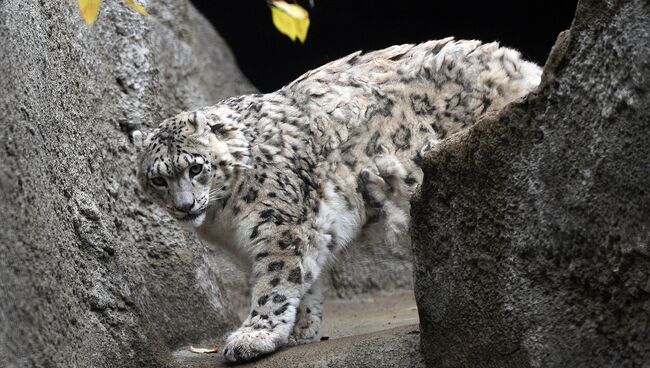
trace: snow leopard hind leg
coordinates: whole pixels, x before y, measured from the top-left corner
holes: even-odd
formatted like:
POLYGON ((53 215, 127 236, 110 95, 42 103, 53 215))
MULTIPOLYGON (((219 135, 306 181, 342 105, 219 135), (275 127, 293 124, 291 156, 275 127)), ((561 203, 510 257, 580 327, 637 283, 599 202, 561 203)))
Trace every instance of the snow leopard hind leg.
POLYGON ((370 165, 361 170, 359 177, 360 188, 366 205, 366 213, 368 218, 378 217, 383 220, 384 234, 384 239, 387 244, 392 245, 397 244, 401 238, 408 233, 410 218, 410 205, 409 201, 421 181, 421 174, 408 169, 395 155, 383 153, 376 156, 370 165))
POLYGON ((323 307, 323 293, 324 287, 323 274, 314 283, 310 289, 304 295, 298 308, 295 322, 292 334, 290 335, 288 345, 298 345, 305 344, 316 341, 319 341, 322 333, 323 307))

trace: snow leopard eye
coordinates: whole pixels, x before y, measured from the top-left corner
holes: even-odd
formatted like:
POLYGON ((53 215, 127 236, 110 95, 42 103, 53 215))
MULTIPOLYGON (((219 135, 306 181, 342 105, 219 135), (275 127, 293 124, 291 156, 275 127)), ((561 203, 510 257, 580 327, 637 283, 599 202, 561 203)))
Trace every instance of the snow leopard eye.
POLYGON ((189 171, 190 175, 191 176, 195 176, 202 172, 203 167, 204 166, 200 164, 196 164, 192 166, 191 166, 189 171))
POLYGON ((167 182, 164 178, 160 177, 155 177, 151 179, 151 183, 155 186, 161 187, 165 187, 167 186, 167 182))

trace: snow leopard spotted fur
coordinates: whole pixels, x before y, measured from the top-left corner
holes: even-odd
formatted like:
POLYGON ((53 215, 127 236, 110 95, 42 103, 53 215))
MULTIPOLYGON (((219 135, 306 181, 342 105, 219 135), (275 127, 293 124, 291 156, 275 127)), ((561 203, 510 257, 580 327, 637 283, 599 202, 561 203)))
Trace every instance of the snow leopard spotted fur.
POLYGON ((474 123, 482 116, 526 95, 540 83, 541 68, 520 58, 519 53, 494 43, 482 44, 477 41, 458 41, 448 38, 416 45, 400 45, 369 53, 357 52, 308 72, 276 92, 235 97, 195 111, 181 113, 164 121, 150 135, 133 134, 141 146, 138 180, 143 191, 179 221, 191 227, 204 239, 217 245, 242 249, 250 256, 254 281, 250 311, 242 326, 227 337, 223 352, 228 361, 246 361, 271 352, 284 345, 304 343, 320 339, 322 312, 321 274, 330 256, 348 245, 373 223, 383 227, 388 247, 408 230, 410 197, 424 176, 413 157, 435 146, 436 142, 474 123))

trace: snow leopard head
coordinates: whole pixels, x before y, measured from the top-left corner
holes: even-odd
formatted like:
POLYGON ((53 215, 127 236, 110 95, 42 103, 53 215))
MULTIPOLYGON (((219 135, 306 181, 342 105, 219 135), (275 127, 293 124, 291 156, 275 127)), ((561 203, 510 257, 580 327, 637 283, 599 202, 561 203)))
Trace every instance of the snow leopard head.
MULTIPOLYGON (((215 124, 201 111, 181 113, 164 121, 153 132, 143 139, 142 134, 138 132, 133 133, 134 141, 140 148, 139 166, 137 176, 140 187, 149 198, 162 207, 173 217, 184 224, 197 227, 204 222, 207 211, 212 204, 227 199, 232 190, 233 178, 239 169, 246 166, 241 159, 236 159, 228 144, 228 139, 217 132, 216 127, 222 127, 222 124, 215 124)), ((234 155, 242 159, 243 154, 239 153, 234 155)))

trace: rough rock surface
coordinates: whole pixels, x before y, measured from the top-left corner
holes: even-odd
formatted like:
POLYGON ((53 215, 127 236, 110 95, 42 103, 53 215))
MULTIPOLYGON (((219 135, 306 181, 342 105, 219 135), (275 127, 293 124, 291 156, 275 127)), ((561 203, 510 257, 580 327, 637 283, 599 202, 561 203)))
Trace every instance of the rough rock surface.
POLYGON ((541 88, 523 102, 509 106, 496 117, 488 119, 442 143, 424 163, 425 178, 419 198, 412 205, 416 298, 418 303, 422 334, 421 345, 428 367, 650 367, 650 103, 650 38, 649 34, 650 4, 645 0, 616 1, 581 0, 571 30, 561 35, 546 65, 541 88))
POLYGON ((238 285, 246 282, 235 264, 212 253, 192 235, 179 230, 178 226, 151 204, 144 202, 134 183, 134 152, 127 133, 134 127, 153 124, 178 111, 209 104, 228 96, 254 91, 238 71, 225 43, 188 2, 173 0, 150 1, 146 4, 151 15, 145 18, 127 7, 123 1, 104 1, 98 20, 91 29, 80 18, 76 1, 35 1, 3 0, 0 7, 0 367, 40 366, 57 367, 146 367, 166 365, 171 361, 171 349, 185 343, 220 335, 239 322, 227 293, 238 295, 238 285))
POLYGON ((331 262, 325 275, 329 285, 326 291, 326 295, 339 298, 353 299, 363 294, 370 294, 378 292, 385 293, 396 293, 406 290, 413 290, 413 258, 410 240, 407 235, 395 245, 391 247, 383 245, 383 239, 378 239, 382 234, 366 234, 335 256, 335 262, 331 262))

